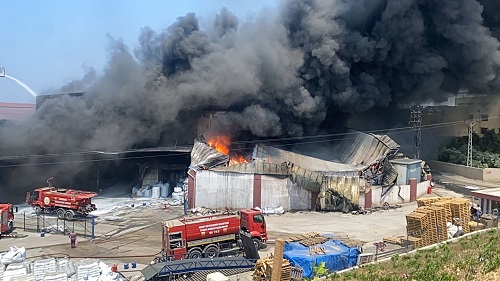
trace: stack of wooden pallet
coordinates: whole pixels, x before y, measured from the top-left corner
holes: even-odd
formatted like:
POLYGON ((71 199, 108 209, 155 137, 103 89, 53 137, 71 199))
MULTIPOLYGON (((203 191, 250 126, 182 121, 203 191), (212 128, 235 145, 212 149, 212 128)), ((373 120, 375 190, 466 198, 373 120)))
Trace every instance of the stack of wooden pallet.
POLYGON ((430 220, 427 214, 416 212, 412 212, 406 216, 407 224, 407 231, 409 240, 414 242, 414 246, 419 248, 430 244, 430 237, 428 231, 430 224, 430 220))
MULTIPOLYGON (((408 239, 418 247, 424 246, 447 240, 447 222, 453 222, 454 218, 460 219, 462 229, 465 233, 470 232, 470 203, 468 199, 464 198, 433 197, 435 198, 425 198, 417 200, 419 208, 415 211, 407 215, 407 235, 413 239, 408 239)), ((406 239, 402 242, 406 244, 406 239)))
POLYGON ((430 206, 434 203, 438 202, 447 201, 453 198, 443 197, 429 197, 427 198, 423 198, 417 199, 417 203, 418 207, 429 206, 430 206))
POLYGON ((421 207, 432 211, 433 211, 436 220, 437 232, 437 236, 438 242, 444 241, 448 239, 447 236, 447 212, 445 208, 444 207, 434 206, 424 206, 426 207, 421 207))
POLYGON ((288 242, 286 243, 294 242, 298 242, 303 245, 307 247, 308 247, 324 243, 332 239, 331 237, 323 236, 316 232, 310 232, 301 235, 290 237, 284 241, 288 242))
MULTIPOLYGON (((252 275, 254 281, 264 281, 271 280, 272 272, 274 270, 273 265, 273 257, 266 257, 258 260, 255 265, 254 269, 254 273, 252 275)), ((291 281, 292 277, 292 267, 287 259, 283 259, 282 265, 281 281, 291 281)))
POLYGON ((438 227, 436 217, 436 212, 425 207, 420 207, 414 212, 421 213, 427 215, 428 227, 424 233, 425 234, 421 237, 424 238, 425 236, 425 242, 428 243, 427 245, 433 244, 438 242, 438 227))
POLYGON ((285 240, 286 243, 295 242, 299 242, 306 239, 315 237, 322 236, 317 232, 309 232, 299 235, 290 237, 286 239, 285 240))
POLYGON ((450 201, 451 212, 453 218, 459 218, 464 233, 468 233, 470 232, 469 228, 470 214, 470 202, 468 199, 462 198, 454 198, 454 199, 450 201))
POLYGON ((445 218, 446 222, 452 222, 452 215, 450 203, 452 199, 446 198, 446 200, 442 200, 431 204, 431 206, 436 207, 440 207, 444 208, 445 212, 445 218))

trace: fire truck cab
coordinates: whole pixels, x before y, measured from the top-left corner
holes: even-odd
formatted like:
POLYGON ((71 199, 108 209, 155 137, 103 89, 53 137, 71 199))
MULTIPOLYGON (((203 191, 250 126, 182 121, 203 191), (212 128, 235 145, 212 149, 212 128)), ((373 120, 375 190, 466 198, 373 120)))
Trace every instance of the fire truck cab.
POLYGON ((1 234, 10 233, 14 228, 14 212, 17 212, 17 207, 15 207, 11 204, 0 204, 0 232, 1 234))

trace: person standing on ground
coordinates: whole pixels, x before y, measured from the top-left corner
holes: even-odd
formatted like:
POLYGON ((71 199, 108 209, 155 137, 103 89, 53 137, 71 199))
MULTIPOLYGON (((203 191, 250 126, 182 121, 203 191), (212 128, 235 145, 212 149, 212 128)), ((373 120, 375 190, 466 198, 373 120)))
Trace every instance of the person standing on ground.
POLYGON ((76 245, 77 235, 73 230, 69 235, 70 240, 71 244, 71 248, 76 248, 76 245))

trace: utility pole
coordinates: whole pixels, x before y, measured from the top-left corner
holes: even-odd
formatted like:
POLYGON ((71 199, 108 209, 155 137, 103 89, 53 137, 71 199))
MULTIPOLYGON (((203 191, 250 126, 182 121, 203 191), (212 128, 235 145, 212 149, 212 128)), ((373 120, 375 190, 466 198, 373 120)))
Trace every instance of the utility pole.
POLYGON ((414 133, 415 133, 414 140, 415 147, 414 148, 414 158, 416 159, 420 159, 421 155, 421 137, 422 115, 422 111, 423 107, 419 105, 415 105, 417 106, 411 106, 411 111, 409 124, 413 125, 414 133))
POLYGON ((473 127, 477 122, 471 119, 466 122, 468 125, 468 137, 467 156, 467 166, 470 167, 472 166, 472 147, 473 141, 472 143, 473 137, 473 127))

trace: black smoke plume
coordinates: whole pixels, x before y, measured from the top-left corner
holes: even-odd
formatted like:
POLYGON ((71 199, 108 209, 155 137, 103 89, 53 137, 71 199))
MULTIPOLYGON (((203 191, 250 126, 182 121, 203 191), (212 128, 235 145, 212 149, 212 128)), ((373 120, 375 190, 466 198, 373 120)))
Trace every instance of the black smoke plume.
MULTIPOLYGON (((480 2, 472 0, 290 0, 281 2, 278 10, 264 12, 252 22, 242 22, 224 7, 216 17, 212 26, 202 28, 194 13, 180 17, 168 29, 157 31, 145 26, 141 31, 138 47, 132 51, 119 39, 110 38, 110 58, 103 74, 97 77, 93 71, 84 79, 62 87, 61 92, 85 90, 84 99, 75 100, 68 97, 47 101, 30 122, 19 126, 5 125, 0 132, 1 151, 3 156, 97 150, 117 151, 130 148, 192 143, 196 121, 204 111, 227 111, 214 120, 214 128, 227 130, 233 135, 243 134, 258 137, 277 137, 311 135, 319 130, 333 130, 345 121, 334 116, 358 115, 375 108, 384 108, 402 103, 444 99, 464 88, 475 92, 493 93, 499 89, 500 45, 498 38, 498 4, 489 1, 494 10, 486 13, 480 2)), ((9 173, 3 184, 10 186, 18 180, 26 177, 25 167, 9 173)), ((80 170, 93 163, 81 164, 66 167, 70 175, 73 168, 80 170)))

